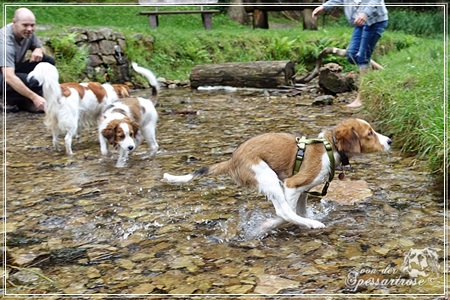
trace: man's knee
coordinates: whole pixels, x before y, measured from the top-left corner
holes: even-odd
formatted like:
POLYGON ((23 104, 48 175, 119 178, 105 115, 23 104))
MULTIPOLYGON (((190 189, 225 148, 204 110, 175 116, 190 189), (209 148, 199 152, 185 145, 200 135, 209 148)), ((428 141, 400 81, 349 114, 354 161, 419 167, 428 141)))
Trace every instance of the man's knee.
POLYGON ((55 59, 52 57, 48 55, 45 55, 45 53, 41 62, 47 62, 53 65, 55 65, 55 59))

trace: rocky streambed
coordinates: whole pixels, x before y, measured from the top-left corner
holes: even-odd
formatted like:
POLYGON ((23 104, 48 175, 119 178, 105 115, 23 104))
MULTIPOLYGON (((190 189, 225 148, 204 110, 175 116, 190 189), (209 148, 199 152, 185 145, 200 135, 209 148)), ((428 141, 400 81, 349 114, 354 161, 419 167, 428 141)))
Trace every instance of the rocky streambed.
POLYGON ((115 158, 101 157, 95 129, 86 131, 81 142, 74 145, 74 157, 52 151, 50 134, 43 126, 43 116, 23 112, 5 115, 6 179, 3 215, 6 227, 6 295, 33 294, 77 295, 214 294, 291 294, 443 294, 444 224, 443 200, 422 162, 402 157, 394 150, 389 154, 377 154, 356 158, 352 162, 353 169, 343 181, 332 181, 328 195, 322 199, 310 199, 309 213, 327 226, 323 229, 312 230, 291 226, 279 229, 263 239, 249 239, 255 226, 274 213, 272 205, 260 194, 237 187, 228 177, 206 178, 184 185, 169 185, 160 181, 164 172, 176 174, 188 173, 204 165, 226 160, 236 147, 246 139, 263 132, 292 132, 314 137, 322 130, 348 117, 363 117, 362 113, 346 109, 344 102, 354 94, 342 94, 330 105, 311 105, 317 95, 314 89, 281 92, 258 90, 222 91, 197 91, 178 89, 162 91, 158 106, 159 120, 157 134, 160 150, 154 159, 148 158, 146 144, 130 157, 127 168, 115 168, 115 158))

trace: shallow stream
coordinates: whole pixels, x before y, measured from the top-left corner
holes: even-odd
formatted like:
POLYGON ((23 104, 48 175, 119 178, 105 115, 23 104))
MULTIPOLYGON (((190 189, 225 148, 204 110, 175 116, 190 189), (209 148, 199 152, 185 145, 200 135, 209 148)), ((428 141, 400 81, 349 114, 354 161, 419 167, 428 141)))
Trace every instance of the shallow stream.
MULTIPOLYGON (((81 142, 74 145, 74 157, 69 157, 51 148, 51 135, 43 126, 43 115, 22 112, 6 114, 6 171, 6 241, 7 294, 253 294, 411 294, 443 294, 444 218, 442 196, 421 162, 402 157, 394 150, 389 154, 366 155, 352 160, 353 171, 347 174, 347 181, 364 180, 372 194, 352 204, 344 204, 327 199, 310 199, 310 213, 327 227, 315 230, 289 226, 279 229, 262 239, 249 239, 255 226, 274 213, 273 207, 261 194, 238 187, 227 177, 206 177, 185 185, 171 185, 161 182, 162 173, 186 174, 204 165, 226 160, 237 146, 247 139, 263 132, 293 132, 315 137, 322 129, 332 127, 343 118, 363 116, 338 102, 354 95, 342 95, 333 105, 311 106, 313 91, 296 93, 255 90, 237 91, 192 91, 188 89, 162 90, 157 109, 159 114, 157 137, 160 149, 154 159, 147 156, 148 145, 144 144, 130 158, 125 168, 115 168, 116 157, 106 158, 101 156, 95 129, 85 131, 81 142), (424 259, 428 265, 419 264, 424 259)), ((330 184, 337 186, 341 183, 337 179, 330 184)))

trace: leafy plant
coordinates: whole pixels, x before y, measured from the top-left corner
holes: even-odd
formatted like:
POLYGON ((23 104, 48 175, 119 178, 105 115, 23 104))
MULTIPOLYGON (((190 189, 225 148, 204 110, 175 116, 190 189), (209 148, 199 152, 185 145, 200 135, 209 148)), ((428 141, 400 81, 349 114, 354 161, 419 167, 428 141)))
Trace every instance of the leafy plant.
POLYGON ((75 43, 76 33, 67 33, 62 36, 55 36, 50 39, 49 45, 51 48, 54 56, 57 63, 58 69, 60 73, 60 82, 78 81, 80 75, 86 70, 88 53, 87 49, 84 47, 78 47, 75 43))
POLYGON ((296 43, 297 39, 290 39, 290 38, 286 36, 281 36, 283 37, 276 36, 271 39, 271 43, 268 45, 267 50, 267 59, 270 60, 284 60, 288 59, 288 60, 292 58, 292 53, 293 45, 296 43))

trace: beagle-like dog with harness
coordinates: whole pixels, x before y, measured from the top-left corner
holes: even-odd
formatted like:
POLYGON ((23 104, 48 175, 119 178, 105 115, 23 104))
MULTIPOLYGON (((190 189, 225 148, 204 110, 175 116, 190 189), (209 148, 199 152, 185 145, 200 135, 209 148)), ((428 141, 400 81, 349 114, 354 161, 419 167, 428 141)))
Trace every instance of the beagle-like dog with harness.
POLYGON ((184 183, 201 176, 227 174, 231 176, 238 185, 254 188, 266 195, 274 205, 277 216, 276 218, 266 220, 261 226, 258 233, 263 234, 287 222, 309 228, 322 228, 326 226, 319 221, 308 218, 306 209, 308 192, 315 186, 326 183, 322 194, 326 193, 329 182, 333 179, 336 166, 349 164, 348 160, 356 155, 376 152, 389 151, 391 143, 391 139, 376 132, 367 121, 359 119, 346 119, 340 123, 333 129, 322 132, 317 139, 310 140, 297 138, 293 135, 285 133, 267 133, 251 138, 238 147, 229 160, 212 165, 204 167, 188 175, 176 176, 167 173, 163 175, 164 181, 172 183, 184 183))

